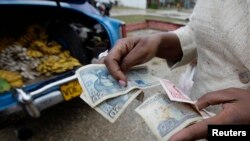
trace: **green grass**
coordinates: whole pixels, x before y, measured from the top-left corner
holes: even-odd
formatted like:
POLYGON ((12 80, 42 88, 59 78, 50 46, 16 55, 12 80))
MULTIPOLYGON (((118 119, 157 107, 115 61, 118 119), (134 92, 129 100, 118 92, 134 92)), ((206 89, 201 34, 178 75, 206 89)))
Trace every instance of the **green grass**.
POLYGON ((113 18, 115 18, 125 22, 127 24, 131 24, 136 23, 143 22, 147 19, 157 20, 170 22, 175 23, 185 24, 186 22, 186 21, 174 19, 165 17, 154 16, 146 15, 131 15, 127 16, 113 16, 113 18))

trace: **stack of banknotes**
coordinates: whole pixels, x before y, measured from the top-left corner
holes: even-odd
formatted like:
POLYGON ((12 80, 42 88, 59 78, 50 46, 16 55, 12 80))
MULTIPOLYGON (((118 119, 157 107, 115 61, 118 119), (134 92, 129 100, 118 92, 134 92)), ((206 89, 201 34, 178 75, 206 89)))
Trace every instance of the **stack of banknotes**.
POLYGON ((188 126, 193 123, 198 122, 205 118, 213 116, 213 114, 208 112, 204 110, 198 110, 195 106, 195 101, 193 101, 188 97, 171 82, 167 80, 155 77, 150 74, 146 66, 139 66, 135 67, 129 71, 126 75, 128 79, 128 83, 126 87, 120 86, 118 82, 111 76, 107 69, 105 65, 99 64, 92 64, 80 68, 76 72, 77 77, 84 91, 80 97, 90 106, 111 122, 115 122, 128 105, 146 89, 161 85, 161 87, 165 90, 164 93, 157 93, 152 96, 145 101, 138 107, 135 110, 145 121, 149 127, 158 139, 166 141, 175 133, 188 126))
POLYGON ((214 116, 214 114, 209 112, 205 110, 199 110, 195 105, 195 101, 193 101, 188 97, 170 81, 163 79, 159 79, 160 82, 165 91, 163 94, 157 93, 145 101, 138 107, 134 110, 144 119, 147 124, 159 141, 166 141, 174 134, 184 128, 190 125, 200 121, 207 118, 214 116))
POLYGON ((118 82, 111 76, 105 65, 101 64, 90 64, 79 68, 76 72, 77 77, 84 92, 80 96, 87 104, 93 108, 112 123, 116 121, 116 120, 130 103, 143 92, 142 90, 159 85, 159 81, 150 74, 146 66, 139 66, 135 67, 129 71, 126 75, 128 79, 127 87, 120 86, 118 82))

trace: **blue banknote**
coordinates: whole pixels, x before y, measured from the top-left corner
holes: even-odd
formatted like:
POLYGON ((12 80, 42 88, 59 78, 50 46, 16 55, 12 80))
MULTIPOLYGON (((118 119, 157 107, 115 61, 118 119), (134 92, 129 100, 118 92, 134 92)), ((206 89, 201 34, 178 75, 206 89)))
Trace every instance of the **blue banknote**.
POLYGON ((138 88, 142 89, 150 87, 154 85, 159 85, 159 81, 149 74, 147 69, 142 67, 140 67, 133 69, 126 74, 128 78, 128 83, 126 87, 120 86, 117 80, 114 79, 111 75, 107 69, 105 65, 97 65, 91 64, 93 65, 88 65, 78 69, 76 73, 79 81, 84 90, 86 94, 85 100, 88 100, 89 106, 94 107, 102 102, 107 99, 128 93, 130 90, 138 88))
POLYGON ((124 95, 121 95, 117 97, 109 99, 101 103, 95 107, 95 111, 96 110, 112 123, 116 121, 116 120, 121 114, 129 104, 130 103, 140 94, 142 93, 142 91, 138 89, 135 89, 124 95))
POLYGON ((189 125, 195 122, 202 120, 202 116, 189 104, 170 101, 167 95, 165 94, 156 94, 148 99, 138 107, 136 108, 136 112, 145 120, 147 124, 158 139, 159 140, 165 141, 169 139, 173 134, 179 131, 189 125))

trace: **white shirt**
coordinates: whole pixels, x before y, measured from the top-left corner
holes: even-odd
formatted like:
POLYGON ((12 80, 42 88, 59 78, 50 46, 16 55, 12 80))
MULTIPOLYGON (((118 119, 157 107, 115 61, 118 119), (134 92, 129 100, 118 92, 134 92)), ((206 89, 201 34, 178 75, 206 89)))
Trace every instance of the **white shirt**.
POLYGON ((180 40, 183 53, 183 57, 181 61, 174 66, 186 64, 196 57, 198 58, 197 70, 194 79, 194 85, 191 91, 191 98, 196 99, 208 92, 232 87, 243 88, 249 88, 250 84, 248 81, 243 82, 239 77, 240 74, 245 74, 244 77, 246 80, 250 80, 250 12, 250 4, 249 0, 198 0, 192 14, 188 25, 175 31, 180 40))

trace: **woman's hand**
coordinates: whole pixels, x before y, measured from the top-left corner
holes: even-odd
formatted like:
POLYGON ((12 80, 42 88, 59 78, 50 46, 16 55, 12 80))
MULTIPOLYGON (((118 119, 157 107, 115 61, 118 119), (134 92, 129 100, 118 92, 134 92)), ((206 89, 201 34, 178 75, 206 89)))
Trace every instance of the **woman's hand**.
POLYGON ((234 124, 250 124, 250 90, 239 89, 235 88, 231 88, 223 90, 222 90, 209 93, 203 96, 197 101, 197 105, 199 109, 202 109, 208 107, 209 105, 213 105, 222 104, 222 106, 223 110, 215 116, 211 118, 207 119, 183 129, 174 135, 173 135, 169 141, 189 141, 199 139, 206 138, 207 136, 208 125, 214 125, 219 124, 217 125, 234 124))

